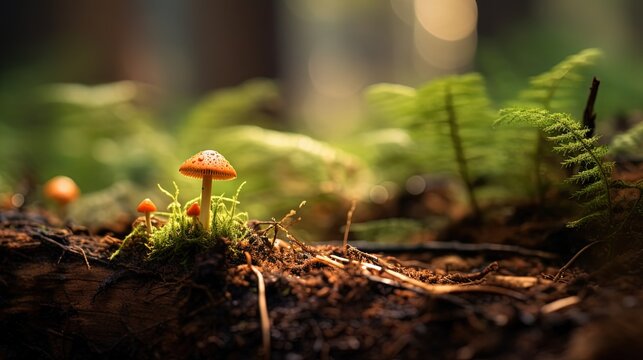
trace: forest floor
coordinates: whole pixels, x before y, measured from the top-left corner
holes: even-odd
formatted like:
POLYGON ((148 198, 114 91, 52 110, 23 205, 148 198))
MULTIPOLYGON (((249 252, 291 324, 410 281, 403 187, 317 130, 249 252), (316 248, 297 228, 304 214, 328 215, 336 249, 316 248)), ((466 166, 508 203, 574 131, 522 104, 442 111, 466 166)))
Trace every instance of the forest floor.
POLYGON ((189 267, 145 262, 143 244, 126 260, 108 261, 109 256, 122 241, 109 235, 95 236, 82 227, 55 225, 42 213, 0 212, 0 359, 174 358, 221 358, 244 359, 261 357, 279 359, 416 359, 437 358, 460 359, 635 359, 643 355, 643 247, 639 246, 623 251, 608 263, 599 261, 606 256, 604 243, 592 247, 556 279, 558 271, 583 244, 554 214, 546 217, 518 211, 502 219, 480 225, 465 221, 451 228, 443 237, 461 242, 432 242, 437 245, 388 249, 396 255, 364 253, 355 247, 311 246, 291 236, 275 245, 258 235, 242 243, 233 254, 225 246, 195 255, 189 267), (262 323, 261 298, 266 300, 265 316, 262 323), (260 281, 265 284, 265 291, 258 291, 260 281))

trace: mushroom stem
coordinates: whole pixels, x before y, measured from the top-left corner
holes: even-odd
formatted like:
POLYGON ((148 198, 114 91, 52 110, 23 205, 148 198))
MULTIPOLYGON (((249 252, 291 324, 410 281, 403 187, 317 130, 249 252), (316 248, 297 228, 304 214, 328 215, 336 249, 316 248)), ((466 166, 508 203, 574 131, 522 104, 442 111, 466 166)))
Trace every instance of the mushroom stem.
POLYGON ((203 225, 206 232, 208 232, 210 228, 210 216, 212 180, 212 176, 205 176, 204 174, 202 181, 201 209, 200 220, 203 225))
POLYGON ((145 212, 145 222, 148 236, 151 235, 152 228, 151 221, 151 212, 145 212))

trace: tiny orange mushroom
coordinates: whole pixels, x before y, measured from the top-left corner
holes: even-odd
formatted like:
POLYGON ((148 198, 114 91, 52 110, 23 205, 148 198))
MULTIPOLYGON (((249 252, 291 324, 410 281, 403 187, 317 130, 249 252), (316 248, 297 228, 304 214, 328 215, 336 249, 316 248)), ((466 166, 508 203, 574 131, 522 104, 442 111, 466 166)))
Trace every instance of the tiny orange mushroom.
POLYGON ((186 214, 192 218, 192 227, 195 228, 198 226, 198 218, 201 212, 199 204, 195 202, 186 210, 186 214))
POLYGON ((147 234, 150 235, 152 230, 151 219, 151 213, 158 210, 157 209, 157 208, 153 202, 148 198, 147 198, 140 202, 137 208, 137 211, 145 214, 145 222, 146 226, 147 234))
POLYGON ((201 209, 200 220, 207 232, 210 228, 210 211, 212 180, 230 180, 236 178, 237 174, 235 170, 225 158, 219 152, 212 150, 204 150, 187 159, 179 168, 179 172, 185 176, 202 179, 201 209))
POLYGON ((195 218, 193 217, 198 217, 200 214, 201 213, 199 204, 198 203, 194 203, 187 209, 186 214, 189 216, 195 218))
POLYGON ((80 191, 78 187, 74 181, 70 178, 66 176, 57 176, 47 181, 44 187, 44 194, 49 198, 57 202, 62 206, 74 201, 78 198, 80 191))
POLYGON ((65 215, 67 205, 77 199, 80 194, 80 190, 74 180, 66 176, 56 176, 45 183, 43 191, 46 197, 59 204, 61 218, 65 215))

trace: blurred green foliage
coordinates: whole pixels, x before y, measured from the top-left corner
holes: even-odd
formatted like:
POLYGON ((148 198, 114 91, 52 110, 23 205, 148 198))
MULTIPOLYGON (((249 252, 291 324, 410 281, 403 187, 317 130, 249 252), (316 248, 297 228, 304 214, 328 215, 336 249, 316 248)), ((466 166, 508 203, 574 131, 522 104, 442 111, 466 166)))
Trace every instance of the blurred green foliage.
MULTIPOLYGON (((264 219, 285 213, 303 200, 308 200, 312 228, 322 229, 337 225, 352 198, 370 204, 372 188, 386 182, 390 200, 404 196, 405 182, 414 175, 439 174, 463 178, 462 163, 467 167, 467 181, 482 203, 522 198, 529 195, 533 164, 531 160, 538 133, 530 127, 493 129, 491 125, 496 117, 495 103, 535 103, 561 111, 580 113, 578 102, 572 100, 587 96, 582 89, 591 79, 584 73, 575 71, 590 64, 597 55, 596 50, 588 50, 570 58, 534 79, 527 90, 517 97, 515 92, 494 103, 488 94, 487 84, 490 80, 497 87, 496 74, 466 74, 434 80, 416 88, 393 84, 372 85, 365 93, 367 111, 361 127, 352 134, 324 142, 303 134, 288 132, 289 127, 282 110, 283 102, 277 83, 263 79, 252 80, 233 88, 215 91, 184 111, 184 117, 174 125, 160 121, 161 117, 149 101, 151 89, 139 83, 123 82, 94 86, 59 84, 38 87, 31 91, 20 91, 21 101, 15 102, 17 94, 0 92, 0 142, 0 192, 11 191, 29 173, 39 185, 55 175, 68 175, 76 180, 85 195, 70 211, 78 221, 106 224, 114 212, 133 207, 141 198, 150 197, 162 205, 165 200, 154 193, 155 185, 176 181, 188 199, 198 195, 200 182, 180 175, 177 168, 187 158, 199 150, 212 149, 225 155, 240 175, 238 180, 213 183, 213 195, 232 194, 241 180, 248 182, 240 198, 251 217, 264 219), (457 126, 460 145, 454 146, 453 123, 457 126)), ((631 136, 620 143, 637 143, 638 131, 631 136)))

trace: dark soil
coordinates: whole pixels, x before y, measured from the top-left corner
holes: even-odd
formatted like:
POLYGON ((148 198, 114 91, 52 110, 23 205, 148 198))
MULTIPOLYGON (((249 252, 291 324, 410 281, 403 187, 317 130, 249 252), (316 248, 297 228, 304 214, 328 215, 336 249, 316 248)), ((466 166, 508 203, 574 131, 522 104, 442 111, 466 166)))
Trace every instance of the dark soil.
POLYGON ((256 268, 264 275, 270 324, 270 357, 276 359, 340 358, 385 359, 518 359, 636 359, 643 355, 643 247, 622 248, 612 262, 605 262, 606 248, 600 244, 587 251, 557 282, 552 281, 558 270, 583 243, 583 239, 565 230, 559 216, 533 217, 518 211, 506 218, 481 224, 465 221, 443 236, 466 242, 467 246, 445 243, 433 250, 431 246, 397 249, 396 257, 365 254, 352 247, 346 256, 339 247, 300 245, 295 238, 271 248, 259 235, 245 241, 235 253, 227 252, 225 246, 195 255, 192 263, 184 266, 146 262, 134 252, 125 263, 106 260, 122 241, 111 236, 95 236, 80 227, 55 226, 43 215, 10 211, 0 212, 0 359, 175 358, 218 358, 245 359, 264 356, 256 275, 246 263, 242 252, 248 252, 256 268), (508 248, 496 248, 488 244, 514 244, 508 248), (350 258, 353 263, 342 263, 341 257, 350 258))

